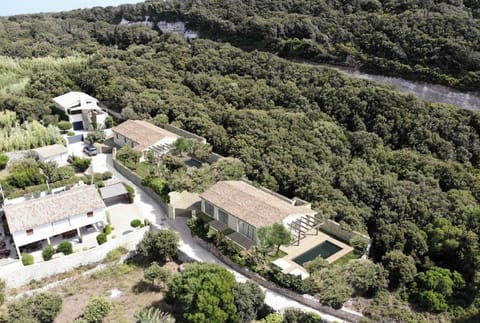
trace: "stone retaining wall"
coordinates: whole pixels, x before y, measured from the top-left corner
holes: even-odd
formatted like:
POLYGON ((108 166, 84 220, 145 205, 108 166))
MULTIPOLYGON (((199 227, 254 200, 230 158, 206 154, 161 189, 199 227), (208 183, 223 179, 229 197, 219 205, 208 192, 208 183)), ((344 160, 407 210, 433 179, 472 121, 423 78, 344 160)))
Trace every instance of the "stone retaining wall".
MULTIPOLYGON (((113 157, 112 159, 113 163, 115 169, 125 177, 137 186, 141 187, 143 191, 145 191, 151 198, 157 202, 168 216, 170 218, 174 218, 174 213, 173 209, 170 205, 163 202, 158 194, 157 194, 150 188, 146 186, 142 185, 142 178, 129 169, 120 162, 113 157)), ((114 149, 112 157, 115 153, 114 149)))
POLYGON ((330 234, 335 237, 340 238, 339 240, 343 240, 343 242, 349 243, 352 238, 356 236, 357 236, 363 239, 368 243, 370 241, 370 237, 355 231, 348 231, 341 228, 339 223, 336 222, 331 220, 325 220, 324 223, 319 226, 320 230, 330 234))
POLYGON ((304 305, 325 313, 342 319, 349 322, 360 322, 364 317, 341 310, 336 310, 330 307, 322 305, 314 299, 309 298, 285 288, 283 288, 272 282, 265 279, 258 274, 251 271, 247 268, 239 265, 234 262, 228 257, 224 255, 213 245, 195 236, 194 238, 198 244, 216 256, 220 260, 228 266, 262 286, 268 289, 298 302, 304 305))
POLYGON ((40 280, 50 276, 66 272, 78 267, 102 261, 108 252, 119 247, 123 247, 129 250, 135 250, 137 245, 142 239, 146 231, 149 231, 149 226, 136 230, 126 235, 112 239, 101 245, 85 251, 82 251, 43 262, 38 263, 27 266, 23 266, 20 260, 14 263, 0 267, 0 277, 4 279, 8 288, 15 288, 27 284, 33 280, 40 280))

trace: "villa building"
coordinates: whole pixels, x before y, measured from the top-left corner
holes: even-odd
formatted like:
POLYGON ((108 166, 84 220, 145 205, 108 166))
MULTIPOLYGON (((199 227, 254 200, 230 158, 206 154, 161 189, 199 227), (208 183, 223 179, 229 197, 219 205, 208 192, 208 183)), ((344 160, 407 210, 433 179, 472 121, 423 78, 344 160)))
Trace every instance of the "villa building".
POLYGON ((265 226, 269 226, 275 223, 283 223, 286 227, 290 227, 292 223, 302 218, 314 217, 316 212, 312 210, 309 203, 297 198, 290 199, 264 188, 258 188, 245 181, 219 181, 200 195, 202 212, 215 219, 209 223, 211 228, 218 231, 224 231, 229 228, 236 231, 226 236, 237 244, 247 249, 257 244, 257 229, 265 226))
POLYGON ((156 126, 146 121, 140 120, 128 120, 113 128, 112 129, 114 141, 116 145, 122 147, 126 145, 134 149, 145 153, 150 150, 159 155, 166 153, 170 150, 170 145, 177 140, 179 136, 171 132, 156 126))
POLYGON ((57 108, 65 113, 72 124, 74 130, 90 130, 94 129, 94 123, 96 123, 99 128, 104 128, 107 115, 101 108, 98 100, 82 92, 70 92, 54 98, 53 101, 57 108))
POLYGON ((51 239, 57 236, 67 237, 76 236, 81 240, 82 236, 82 228, 89 226, 99 226, 103 227, 107 222, 104 203, 95 186, 90 186, 82 184, 69 189, 66 189, 48 194, 43 194, 37 198, 29 199, 22 198, 6 201, 4 210, 9 230, 13 238, 17 254, 21 254, 22 249, 27 249, 33 246, 38 245, 45 241, 50 245, 51 239))

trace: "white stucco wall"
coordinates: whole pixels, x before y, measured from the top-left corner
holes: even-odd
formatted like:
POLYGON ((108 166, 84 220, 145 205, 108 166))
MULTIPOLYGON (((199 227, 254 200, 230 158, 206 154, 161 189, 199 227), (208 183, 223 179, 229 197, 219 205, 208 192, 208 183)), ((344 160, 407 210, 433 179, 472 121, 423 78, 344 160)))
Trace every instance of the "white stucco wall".
POLYGON ((107 223, 105 209, 103 208, 94 211, 93 217, 88 217, 87 214, 82 214, 70 217, 56 222, 34 227, 32 235, 27 235, 26 230, 15 232, 12 235, 16 246, 19 247, 38 241, 72 230, 91 224, 99 222, 107 223))
POLYGON ((55 161, 59 166, 63 166, 68 164, 67 159, 68 161, 68 152, 63 153, 65 154, 61 154, 59 155, 46 158, 43 158, 39 156, 39 161, 45 162, 46 161, 55 161))
POLYGON ((69 115, 69 120, 71 123, 76 122, 82 121, 83 123, 83 119, 82 114, 75 114, 73 115, 69 115))
POLYGON ((23 266, 20 260, 5 266, 0 266, 0 275, 5 281, 8 288, 15 288, 27 283, 34 279, 40 280, 50 276, 68 271, 79 266, 85 265, 101 261, 106 256, 108 252, 120 246, 131 250, 135 250, 137 245, 142 239, 144 235, 150 228, 148 226, 136 230, 126 235, 119 236, 114 239, 110 236, 107 242, 94 248, 84 251, 76 252, 72 254, 53 259, 49 261, 38 263, 28 266, 23 266))

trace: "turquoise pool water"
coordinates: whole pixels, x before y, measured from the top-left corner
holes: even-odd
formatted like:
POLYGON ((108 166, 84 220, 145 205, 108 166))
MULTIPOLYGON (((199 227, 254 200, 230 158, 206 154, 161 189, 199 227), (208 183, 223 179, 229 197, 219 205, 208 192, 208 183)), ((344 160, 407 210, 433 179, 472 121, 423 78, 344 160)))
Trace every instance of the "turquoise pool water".
POLYGON ((303 265, 304 263, 312 260, 319 256, 325 259, 329 257, 342 249, 342 248, 328 241, 324 241, 324 242, 298 256, 292 259, 296 264, 303 265))

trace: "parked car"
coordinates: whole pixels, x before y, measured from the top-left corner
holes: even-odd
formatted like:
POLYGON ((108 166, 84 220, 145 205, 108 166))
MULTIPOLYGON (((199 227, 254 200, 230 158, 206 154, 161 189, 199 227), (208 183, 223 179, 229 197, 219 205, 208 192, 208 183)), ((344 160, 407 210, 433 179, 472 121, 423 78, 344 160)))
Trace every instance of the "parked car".
POLYGON ((94 156, 98 154, 98 152, 95 146, 91 144, 89 144, 85 146, 83 150, 86 154, 90 156, 94 156))

